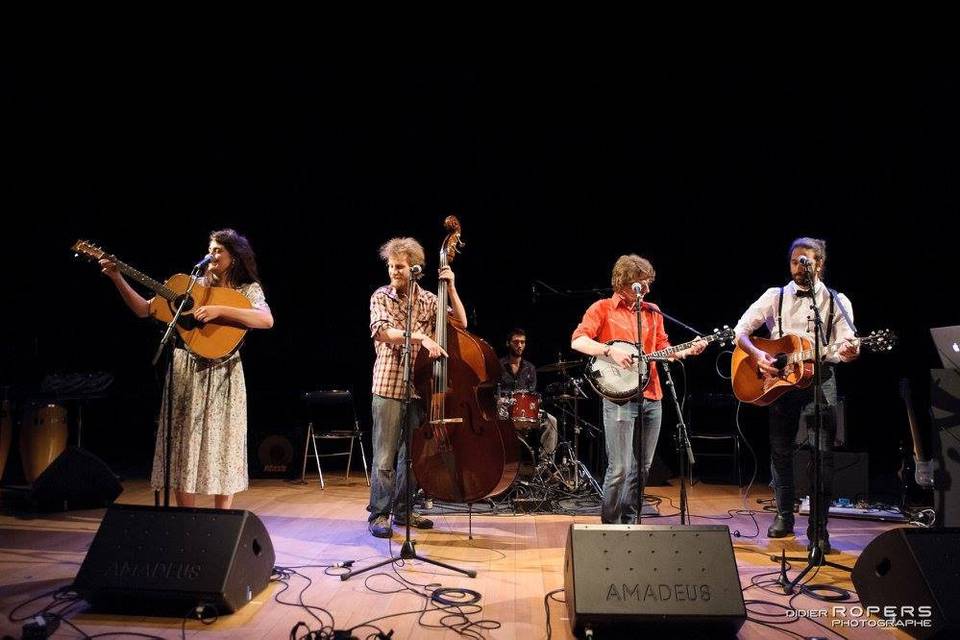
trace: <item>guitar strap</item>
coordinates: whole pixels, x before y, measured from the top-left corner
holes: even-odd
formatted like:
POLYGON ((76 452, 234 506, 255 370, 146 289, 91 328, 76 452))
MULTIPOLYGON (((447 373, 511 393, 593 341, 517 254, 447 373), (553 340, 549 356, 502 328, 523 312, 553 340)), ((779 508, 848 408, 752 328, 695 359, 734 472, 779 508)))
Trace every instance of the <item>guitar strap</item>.
POLYGON ((779 331, 779 338, 782 338, 784 335, 782 324, 782 312, 784 293, 784 288, 782 285, 780 288, 778 306, 777 318, 779 331))
POLYGON ((854 335, 858 335, 858 331, 853 321, 848 312, 841 302, 840 303, 838 296, 840 295, 834 290, 830 289, 831 296, 837 297, 837 305, 841 313, 846 321, 848 325, 854 333, 854 335))
POLYGON ((828 317, 827 329, 822 338, 824 346, 828 344, 832 335, 834 319, 835 316, 834 311, 834 304, 836 293, 834 290, 828 288, 828 292, 830 293, 830 297, 828 317))

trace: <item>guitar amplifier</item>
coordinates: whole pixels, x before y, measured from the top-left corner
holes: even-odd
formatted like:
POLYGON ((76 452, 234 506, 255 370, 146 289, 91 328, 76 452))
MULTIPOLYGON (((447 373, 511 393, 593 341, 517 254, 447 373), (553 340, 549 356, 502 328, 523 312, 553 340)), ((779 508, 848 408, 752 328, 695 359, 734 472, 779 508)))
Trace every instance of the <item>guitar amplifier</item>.
MULTIPOLYGON (((837 498, 849 498, 854 501, 859 497, 866 497, 869 493, 869 455, 865 452, 852 452, 834 451, 834 471, 832 487, 832 497, 837 498)), ((809 495, 813 474, 813 469, 810 449, 804 448, 797 451, 794 456, 794 480, 797 496, 809 495)))

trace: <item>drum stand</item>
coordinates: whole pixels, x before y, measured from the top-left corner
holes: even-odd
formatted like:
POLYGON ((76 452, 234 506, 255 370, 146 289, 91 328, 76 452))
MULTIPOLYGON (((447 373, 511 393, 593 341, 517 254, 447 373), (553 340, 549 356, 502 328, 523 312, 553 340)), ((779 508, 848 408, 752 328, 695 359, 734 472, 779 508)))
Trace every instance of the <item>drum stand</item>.
POLYGON ((571 378, 564 373, 564 387, 571 391, 553 398, 553 404, 560 413, 559 418, 563 440, 558 442, 557 449, 566 448, 566 454, 561 459, 559 465, 554 461, 551 465, 564 483, 575 493, 584 491, 602 498, 602 488, 579 457, 579 437, 582 430, 581 425, 585 426, 595 434, 602 433, 599 428, 580 418, 578 410, 579 400, 587 397, 580 387, 581 382, 575 378, 571 378), (572 440, 570 436, 570 428, 572 422, 572 440))

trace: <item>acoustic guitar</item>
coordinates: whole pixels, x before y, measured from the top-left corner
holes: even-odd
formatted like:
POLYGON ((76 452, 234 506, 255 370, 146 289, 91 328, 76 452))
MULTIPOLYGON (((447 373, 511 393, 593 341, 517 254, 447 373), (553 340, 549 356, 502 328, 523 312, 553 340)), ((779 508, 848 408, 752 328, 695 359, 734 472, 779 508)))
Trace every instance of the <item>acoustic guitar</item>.
MULTIPOLYGON (((805 337, 789 334, 779 339, 750 338, 753 345, 777 359, 775 365, 779 370, 778 375, 770 375, 761 371, 755 358, 737 344, 733 353, 731 364, 733 392, 740 401, 760 406, 768 406, 788 391, 808 387, 814 380, 814 350, 812 341, 805 337)), ((853 344, 859 344, 862 351, 889 351, 895 346, 896 335, 887 329, 872 332, 869 336, 852 339, 853 344)), ((837 352, 849 342, 839 341, 822 347, 820 351, 822 359, 837 352)))
MULTIPOLYGON (((177 330, 186 348, 196 356, 206 359, 219 359, 229 356, 239 348, 246 334, 247 328, 228 320, 219 319, 205 323, 193 318, 193 309, 208 305, 221 305, 244 309, 252 308, 250 301, 239 291, 225 287, 209 287, 195 283, 177 325, 177 330)), ((190 276, 183 274, 175 274, 162 283, 149 277, 85 240, 79 240, 71 247, 77 257, 83 257, 95 262, 105 258, 115 262, 121 273, 156 293, 149 306, 150 316, 164 323, 170 323, 190 284, 190 276)))

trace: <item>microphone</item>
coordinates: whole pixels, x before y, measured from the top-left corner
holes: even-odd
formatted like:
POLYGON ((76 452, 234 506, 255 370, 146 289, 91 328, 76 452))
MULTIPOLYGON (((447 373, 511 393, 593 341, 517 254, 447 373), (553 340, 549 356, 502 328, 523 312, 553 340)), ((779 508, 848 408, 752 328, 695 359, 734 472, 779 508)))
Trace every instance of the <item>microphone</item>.
POLYGON ((798 261, 800 265, 805 267, 809 267, 813 265, 813 260, 805 256, 798 256, 798 261))
POLYGON ((422 275, 423 267, 420 265, 414 265, 410 267, 410 273, 412 277, 416 278, 422 275))
POLYGON ((213 257, 211 254, 208 254, 199 262, 195 265, 194 269, 199 270, 203 269, 212 261, 213 257))
POLYGON ((639 298, 645 296, 644 285, 638 282, 634 282, 631 286, 632 290, 636 293, 639 298))

